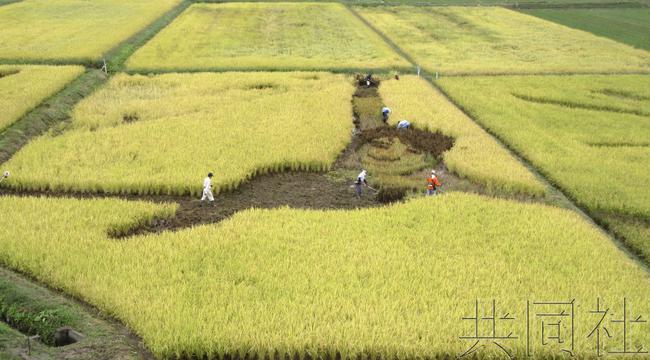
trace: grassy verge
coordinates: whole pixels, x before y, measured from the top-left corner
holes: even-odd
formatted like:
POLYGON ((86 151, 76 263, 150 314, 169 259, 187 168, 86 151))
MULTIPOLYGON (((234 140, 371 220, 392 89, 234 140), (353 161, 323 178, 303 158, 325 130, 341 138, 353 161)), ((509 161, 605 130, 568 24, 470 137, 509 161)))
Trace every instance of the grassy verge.
POLYGON ((54 125, 68 119, 70 110, 76 103, 89 94, 106 80, 106 76, 102 72, 95 70, 89 70, 75 80, 64 89, 21 118, 0 134, 0 163, 6 161, 32 138, 41 134, 54 125))
POLYGON ((167 26, 192 3, 189 1, 184 1, 169 11, 139 32, 117 46, 106 54, 105 56, 108 60, 108 67, 111 72, 115 72, 122 71, 124 63, 133 53, 156 35, 160 31, 167 26))
POLYGON ((0 0, 0 6, 6 5, 22 1, 23 0, 0 0))
POLYGON ((0 278, 0 317, 14 328, 27 335, 39 335, 42 341, 48 345, 54 345, 55 341, 55 333, 58 328, 65 326, 74 326, 78 325, 79 317, 69 306, 65 306, 45 303, 42 299, 32 296, 31 292, 21 289, 9 280, 5 278, 0 278))
POLYGON ((7 323, 0 321, 0 360, 29 358, 34 359, 149 359, 152 355, 145 351, 137 338, 133 336, 124 328, 100 317, 94 310, 89 308, 41 286, 24 277, 0 268, 0 317, 10 323, 11 328, 7 323), (76 343, 61 347, 47 346, 53 344, 53 333, 60 326, 67 326, 84 335, 83 339, 76 343), (27 351, 27 335, 40 335, 43 342, 31 341, 31 355, 27 351))

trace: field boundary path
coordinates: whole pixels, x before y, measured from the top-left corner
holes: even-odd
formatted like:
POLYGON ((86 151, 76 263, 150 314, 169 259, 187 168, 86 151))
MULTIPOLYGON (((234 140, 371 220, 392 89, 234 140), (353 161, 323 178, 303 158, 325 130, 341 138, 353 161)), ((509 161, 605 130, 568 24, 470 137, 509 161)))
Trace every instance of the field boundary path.
MULTIPOLYGON (((574 199, 561 187, 553 182, 541 171, 537 168, 517 151, 508 145, 496 134, 488 129, 479 122, 461 106, 455 101, 433 80, 433 76, 427 73, 424 69, 420 69, 421 77, 427 81, 432 88, 440 93, 452 104, 462 112, 495 140, 498 144, 504 148, 516 159, 521 163, 541 182, 545 185, 554 205, 573 210, 600 232, 604 235, 631 259, 650 274, 650 265, 646 262, 622 240, 612 232, 607 229, 603 224, 590 215, 588 209, 579 206, 574 199)), ((396 51, 400 55, 412 64, 414 69, 418 66, 416 61, 387 36, 359 14, 351 7, 351 6, 345 5, 353 14, 374 31, 396 51)), ((561 74, 566 76, 579 75, 589 75, 591 74, 561 74)))
MULTIPOLYGON (((16 308, 21 309, 20 320, 14 319, 17 323, 9 325, 4 316, 0 322, 0 336, 2 340, 2 349, 0 357, 27 359, 35 358, 98 359, 155 359, 139 337, 122 323, 109 318, 99 310, 83 301, 69 296, 31 277, 7 268, 6 264, 0 264, 0 285, 2 292, 0 299, 0 308, 12 309, 16 308), (69 313, 63 324, 84 335, 83 341, 62 347, 49 346, 38 340, 26 340, 34 335, 42 336, 43 329, 34 330, 32 325, 23 322, 49 314, 69 313), (33 328, 27 332, 18 331, 24 327, 33 328)), ((56 126, 69 121, 73 107, 109 80, 110 74, 121 70, 125 59, 167 25, 193 2, 185 0, 178 5, 108 52, 108 73, 98 70, 103 64, 94 64, 95 68, 84 64, 86 71, 59 91, 42 101, 40 105, 29 111, 0 133, 0 163, 4 163, 32 139, 46 132, 55 130, 56 126)), ((62 65, 58 62, 45 61, 30 61, 29 64, 62 65)), ((0 0, 0 7, 18 2, 23 0, 0 0)), ((0 61, 4 64, 22 64, 22 61, 0 61)))
POLYGON ((19 119, 0 133, 0 163, 4 163, 33 138, 39 136, 60 123, 70 119, 70 113, 72 109, 77 103, 90 94, 104 83, 108 78, 105 74, 98 70, 88 69, 84 73, 74 80, 63 89, 49 98, 45 100, 38 106, 24 115, 19 119))
POLYGON ((109 318, 94 307, 50 287, 33 278, 0 267, 0 289, 3 293, 0 297, 0 308, 7 310, 6 318, 0 319, 1 359, 15 359, 39 359, 50 358, 76 360, 81 359, 139 359, 154 360, 153 356, 141 340, 119 321, 109 318), (75 343, 45 344, 43 340, 34 340, 34 336, 49 338, 51 340, 53 325, 68 327, 83 337, 81 341, 75 343), (8 330, 5 320, 12 322, 8 330))

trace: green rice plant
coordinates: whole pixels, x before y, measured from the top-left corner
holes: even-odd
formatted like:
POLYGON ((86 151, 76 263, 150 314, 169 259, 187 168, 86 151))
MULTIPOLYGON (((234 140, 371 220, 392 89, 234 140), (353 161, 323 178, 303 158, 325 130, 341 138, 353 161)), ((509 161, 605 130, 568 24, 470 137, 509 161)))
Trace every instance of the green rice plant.
POLYGON ((92 63, 100 59, 102 55, 130 37, 182 1, 180 0, 95 0, 91 1, 81 0, 25 0, 0 7, 0 60, 64 62, 75 62, 92 63))
POLYGON ((545 194, 545 188, 530 172, 490 136, 424 80, 415 76, 404 76, 397 80, 382 81, 379 91, 384 102, 394 111, 390 121, 393 125, 402 119, 406 119, 416 126, 432 131, 439 131, 445 135, 455 138, 454 147, 443 154, 443 158, 448 169, 461 176, 491 188, 515 194, 520 193, 537 196, 545 194))
MULTIPOLYGON (((219 225, 206 225, 180 231, 116 240, 106 236, 115 226, 124 227, 156 216, 167 217, 173 213, 173 206, 112 199, 86 200, 19 197, 0 197, 0 209, 12 209, 0 216, 0 262, 92 304, 130 326, 159 358, 181 357, 220 358, 230 355, 308 359, 340 355, 342 359, 368 358, 415 359, 458 356, 469 349, 474 341, 459 337, 473 335, 473 322, 461 318, 472 316, 478 299, 480 316, 489 317, 493 299, 499 319, 509 314, 513 320, 495 322, 501 337, 511 332, 517 339, 499 342, 517 358, 526 358, 526 328, 530 330, 529 350, 535 359, 560 358, 571 345, 576 358, 596 358, 595 337, 587 337, 602 317, 593 313, 597 301, 617 317, 607 316, 604 324, 612 338, 605 337, 602 328, 603 352, 622 348, 623 325, 610 322, 622 316, 623 297, 627 298, 627 320, 650 314, 650 278, 644 270, 575 212, 538 204, 526 204, 454 192, 443 196, 421 198, 387 207, 347 211, 311 211, 288 209, 245 211, 219 225), (571 312, 571 307, 540 308, 535 302, 573 302, 575 316, 547 318, 551 322, 562 320, 563 344, 542 345, 540 312, 571 312)), ((627 345, 631 350, 650 342, 646 324, 627 324, 627 345)), ((490 341, 483 341, 476 356, 480 358, 503 358, 504 352, 490 341)), ((480 335, 491 334, 491 322, 480 319, 480 335)))
POLYGON ((356 10, 365 18, 407 52, 423 68, 431 73, 452 74, 488 74, 497 73, 516 74, 549 73, 620 72, 650 72, 650 52, 644 51, 581 31, 573 29, 534 17, 499 7, 401 7, 360 7, 356 10))
MULTIPOLYGON (((605 223, 620 217, 647 229, 650 222, 650 171, 650 75, 627 75, 623 76, 603 76, 475 77, 442 79, 439 83, 449 95, 481 123, 515 149, 597 218, 605 223)), ((650 240, 640 231, 635 233, 622 229, 633 247, 650 259, 650 240)), ((616 229, 619 222, 609 224, 616 229)))
POLYGON ((24 65, 6 66, 0 65, 0 110, 0 131, 5 129, 46 99, 62 89, 70 82, 83 73, 84 69, 80 66, 46 66, 24 65))
POLYGON ((147 194, 199 194, 202 189, 202 180, 210 170, 216 174, 213 182, 216 192, 237 188, 242 182, 256 175, 287 170, 302 171, 326 171, 349 142, 352 125, 351 99, 354 88, 347 76, 322 73, 204 73, 200 74, 169 74, 149 77, 138 75, 116 75, 104 87, 75 106, 68 130, 52 132, 34 140, 2 166, 13 174, 3 185, 19 189, 49 189, 59 191, 74 191, 147 194))
POLYGON ((129 69, 137 71, 160 70, 164 71, 221 69, 236 70, 294 70, 355 69, 407 67, 408 63, 391 49, 380 37, 362 23, 341 4, 331 3, 226 3, 222 4, 194 4, 177 19, 131 57, 126 63, 129 69))
POLYGON ((578 29, 590 32, 596 35, 607 37, 620 42, 625 43, 638 48, 650 51, 650 9, 646 8, 609 8, 605 9, 593 8, 587 9, 537 9, 525 10, 525 13, 547 20, 578 29))

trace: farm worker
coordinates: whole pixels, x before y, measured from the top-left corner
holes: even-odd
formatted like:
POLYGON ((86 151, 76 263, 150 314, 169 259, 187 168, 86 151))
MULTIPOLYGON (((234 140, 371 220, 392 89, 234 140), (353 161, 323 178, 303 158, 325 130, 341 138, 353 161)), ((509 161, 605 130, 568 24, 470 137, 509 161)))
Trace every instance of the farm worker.
POLYGON ((409 129, 410 127, 410 122, 406 120, 401 120, 397 125, 397 129, 409 129))
POLYGON ((389 116, 389 114, 393 111, 388 107, 384 106, 382 109, 382 115, 384 124, 385 123, 387 123, 389 116))
POLYGON ((207 199, 211 205, 214 200, 214 199, 211 186, 211 180, 213 176, 213 172, 209 172, 203 183, 203 192, 201 200, 202 203, 207 199))
POLYGON ((370 73, 365 76, 366 86, 370 87, 374 82, 373 78, 371 73, 370 73))
POLYGON ((367 179, 366 181, 367 172, 366 170, 362 170, 360 174, 358 175, 357 179, 354 184, 356 196, 361 199, 362 191, 362 185, 368 186, 367 179))
POLYGON ((431 196, 432 195, 436 195, 437 193, 438 188, 442 186, 439 180, 435 171, 436 170, 432 170, 431 172, 431 176, 427 179, 427 195, 431 196))

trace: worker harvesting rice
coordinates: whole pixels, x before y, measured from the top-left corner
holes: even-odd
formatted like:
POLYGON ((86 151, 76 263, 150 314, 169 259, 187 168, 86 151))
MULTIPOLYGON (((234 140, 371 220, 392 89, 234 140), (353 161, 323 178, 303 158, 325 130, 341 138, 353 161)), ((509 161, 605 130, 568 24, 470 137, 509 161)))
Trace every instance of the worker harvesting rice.
POLYGON ((438 190, 441 186, 442 185, 439 180, 438 178, 435 170, 431 170, 431 176, 427 178, 427 195, 431 196, 437 194, 438 190))
POLYGON ((410 127, 410 122, 406 120, 401 120, 397 125, 397 129, 409 129, 410 127))
POLYGON ((389 107, 384 106, 382 109, 382 119, 384 123, 387 123, 389 116, 392 111, 389 107))
POLYGON ((369 187, 366 178, 367 174, 367 170, 362 170, 359 174, 354 184, 356 196, 361 199, 362 193, 362 186, 364 186, 369 187))
POLYGON ((209 172, 203 183, 203 191, 201 200, 202 204, 207 199, 210 205, 214 202, 214 197, 212 192, 211 181, 213 174, 212 172, 209 172))

